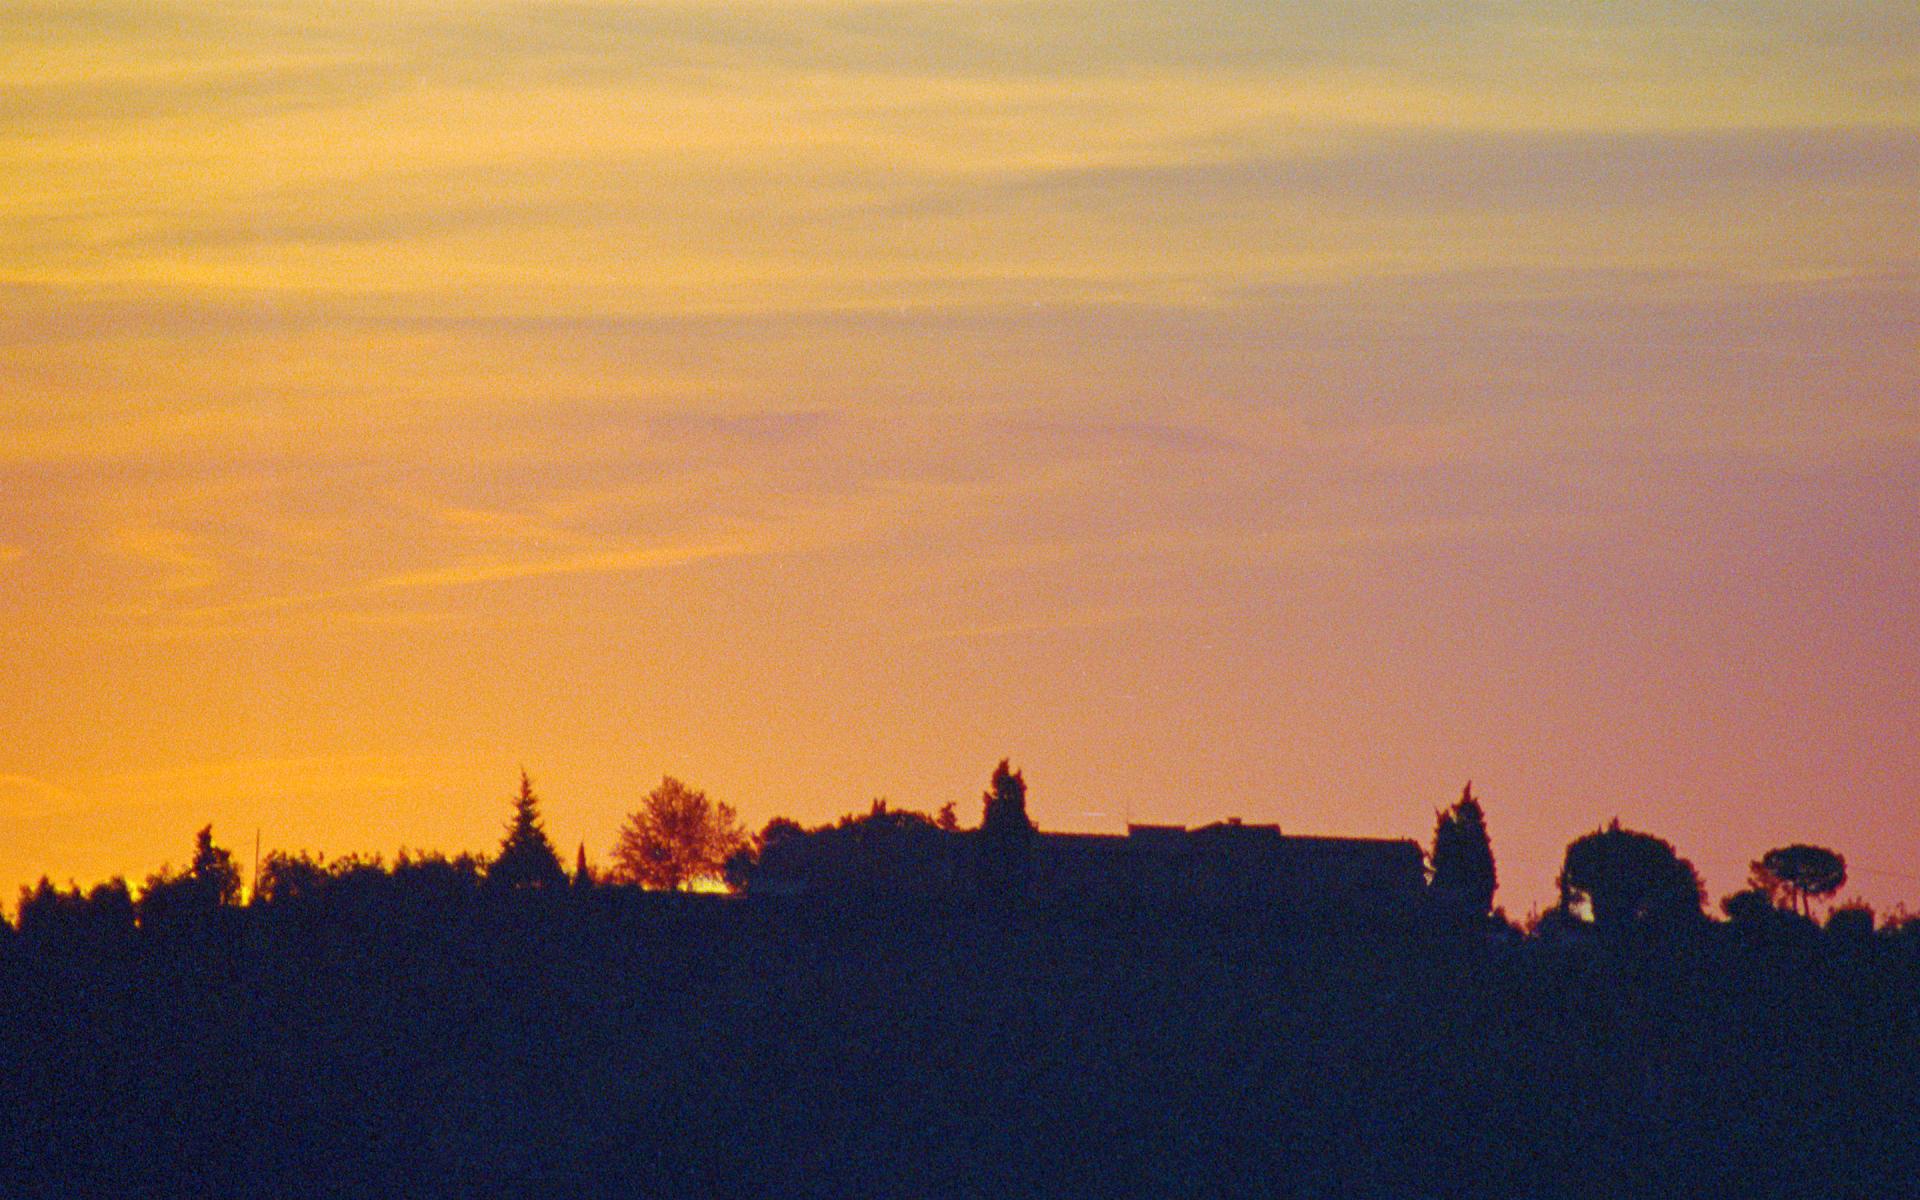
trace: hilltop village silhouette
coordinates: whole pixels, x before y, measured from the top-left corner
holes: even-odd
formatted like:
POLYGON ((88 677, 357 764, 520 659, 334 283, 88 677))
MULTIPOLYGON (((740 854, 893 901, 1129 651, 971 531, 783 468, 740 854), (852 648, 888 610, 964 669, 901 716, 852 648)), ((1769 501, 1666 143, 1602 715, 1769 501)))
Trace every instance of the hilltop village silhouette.
POLYGON ((868 814, 809 833, 790 823, 773 822, 758 840, 757 854, 733 871, 734 880, 748 895, 864 894, 1021 902, 1046 907, 1136 905, 1187 907, 1266 905, 1292 910, 1411 911, 1426 891, 1425 854, 1414 840, 1287 835, 1275 824, 1250 824, 1234 817, 1192 829, 1182 825, 1129 823, 1124 834, 1042 832, 1026 814, 1024 777, 1003 760, 995 771, 979 829, 964 830, 917 813, 890 810, 879 801, 868 814))
POLYGON ((1510 1198, 1920 1196, 1919 918, 1829 903, 1846 879, 1840 854, 1800 843, 1768 851, 1713 919, 1694 868, 1662 839, 1612 823, 1569 844, 1556 907, 1519 925, 1500 912, 1486 818, 1470 788, 1437 815, 1433 841, 1287 835, 1273 824, 1138 825, 1110 835, 1041 832, 1027 817, 1025 779, 1002 761, 974 826, 885 804, 810 829, 778 817, 750 838, 730 808, 669 777, 628 818, 607 868, 562 867, 525 774, 494 855, 265 856, 249 888, 233 855, 202 828, 188 865, 82 889, 40 881, 0 933, 0 1196, 820 1197, 1163 1196, 1510 1198))

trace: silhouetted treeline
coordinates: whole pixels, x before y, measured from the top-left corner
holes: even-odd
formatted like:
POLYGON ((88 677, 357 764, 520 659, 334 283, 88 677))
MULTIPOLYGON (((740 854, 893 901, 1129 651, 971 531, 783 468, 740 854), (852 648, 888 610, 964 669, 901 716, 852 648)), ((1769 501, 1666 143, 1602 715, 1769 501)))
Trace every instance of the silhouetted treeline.
POLYGON ((914 900, 702 896, 603 886, 489 889, 475 862, 427 857, 389 868, 353 861, 314 877, 288 867, 282 893, 251 907, 212 905, 140 927, 118 892, 33 905, 0 950, 1 1194, 9 1196, 1008 1196, 1913 1196, 1920 1176, 1920 924, 1823 930, 1799 916, 1515 939, 1420 916, 1396 923, 1293 920, 1272 910, 1040 912, 914 900))
POLYGON ((1283 837, 1273 826, 1139 827, 1126 837, 1039 834, 1025 815, 1025 781, 1003 761, 984 797, 982 828, 885 805, 810 830, 779 818, 748 840, 728 807, 669 777, 627 824, 610 880, 562 869, 524 774, 497 856, 267 857, 248 897, 231 856, 202 829, 187 867, 82 891, 41 881, 0 932, 0 1197, 142 1196, 971 1197, 1920 1197, 1920 921, 1843 906, 1818 925, 1809 905, 1845 884, 1845 859, 1819 846, 1785 846, 1756 859, 1751 883, 1710 920, 1697 873, 1667 842, 1613 823, 1569 844, 1556 906, 1523 931, 1490 906, 1498 884, 1484 813, 1470 787, 1437 820, 1426 878, 1412 844, 1283 837), (1218 886, 1248 869, 1295 870, 1324 894, 1307 903, 1274 903, 1295 891, 1218 886), (1053 887, 1074 854, 1125 867, 1114 890, 1053 887), (723 871, 745 893, 701 896, 672 889, 723 871), (1205 895, 1133 872, 1172 864, 1208 886, 1205 895))

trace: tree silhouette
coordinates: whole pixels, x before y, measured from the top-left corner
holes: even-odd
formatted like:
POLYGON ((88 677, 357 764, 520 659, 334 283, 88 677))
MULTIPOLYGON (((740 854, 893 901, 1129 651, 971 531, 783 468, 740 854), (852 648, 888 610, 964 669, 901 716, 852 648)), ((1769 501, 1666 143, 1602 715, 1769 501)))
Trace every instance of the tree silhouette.
POLYGON ((784 872, 791 877, 805 860, 814 835, 790 818, 775 816, 744 845, 729 856, 723 868, 725 882, 734 891, 752 891, 784 872))
POLYGON ((1751 887, 1722 898, 1719 909, 1727 916, 1729 929, 1737 936, 1750 944, 1768 944, 1776 946, 1805 945, 1818 931, 1818 926, 1810 919, 1790 910, 1776 906, 1769 894, 1763 889, 1751 887))
POLYGON ((1568 846, 1558 880, 1562 908, 1572 911, 1584 903, 1596 928, 1614 931, 1637 923, 1670 924, 1700 916, 1704 899, 1700 878, 1690 862, 1678 856, 1670 844, 1656 836, 1622 828, 1616 818, 1607 828, 1583 836, 1568 846))
POLYGON ((1490 914, 1497 883, 1495 864, 1482 810, 1468 782, 1459 799, 1450 808, 1437 812, 1431 863, 1432 869, 1431 888, 1449 907, 1476 918, 1490 914))
POLYGON ((1759 888, 1748 888, 1721 898, 1720 907, 1730 923, 1740 928, 1756 928, 1765 925, 1769 918, 1777 918, 1779 914, 1765 891, 1759 888))
POLYGON ((419 903, 439 905, 455 904, 472 897, 484 886, 485 862, 480 857, 466 853, 450 858, 437 851, 410 854, 403 850, 395 862, 391 874, 395 895, 419 903))
POLYGON ((1872 938, 1875 930, 1875 913, 1871 906, 1858 902, 1852 902, 1835 908, 1829 913, 1825 927, 1828 934, 1836 938, 1858 944, 1864 943, 1872 938))
POLYGON ((790 840, 806 837, 806 830, 798 822, 786 817, 777 816, 769 820, 754 840, 754 845, 757 852, 764 853, 790 840))
POLYGON ((258 886, 259 898, 270 904, 285 903, 319 895, 325 888, 331 876, 324 861, 305 852, 291 853, 276 850, 268 853, 261 868, 258 886))
POLYGON ((978 834, 977 887, 979 898, 991 904, 1003 905, 1022 901, 1028 896, 1035 829, 1026 811, 1026 785, 1021 772, 1011 769, 1009 760, 1003 758, 992 775, 989 790, 983 794, 983 817, 978 834))
POLYGON ((213 843, 210 824, 197 832, 194 856, 185 870, 176 871, 164 866, 148 876, 137 905, 141 925, 165 924, 177 920, 189 920, 238 903, 241 889, 241 875, 228 850, 213 843))
POLYGON ((873 899, 950 894, 962 839, 952 830, 943 828, 937 815, 891 807, 885 799, 875 799, 865 814, 846 813, 836 822, 808 830, 785 818, 774 818, 757 838, 755 852, 739 854, 729 868, 728 881, 741 890, 766 894, 807 892, 814 895, 863 896, 873 899))
POLYGON ((124 879, 117 877, 96 885, 83 895, 79 888, 71 885, 64 891, 55 887, 44 874, 35 888, 21 887, 18 911, 18 930, 23 935, 44 940, 71 937, 108 937, 130 932, 135 926, 135 908, 124 879))
POLYGON ((63 891, 54 885, 47 876, 42 875, 37 886, 21 886, 17 911, 18 931, 24 935, 42 937, 56 936, 74 923, 75 915, 83 901, 76 886, 63 891))
POLYGON ((231 906, 238 903, 242 884, 240 871, 228 850, 213 843, 210 824, 196 834, 196 850, 189 868, 190 877, 204 889, 215 907, 231 906))
POLYGON ((658 890, 678 890, 699 881, 723 881, 728 859, 750 844, 734 810, 728 804, 712 802, 704 792, 692 789, 674 777, 667 775, 623 824, 614 852, 613 880, 658 890))
MULTIPOLYGON (((229 863, 207 837, 162 894, 215 903, 149 935, 131 922, 127 889, 38 886, 0 928, 0 1196, 203 1195, 228 1179, 268 1197, 371 1191, 402 1178, 411 1197, 570 1193, 616 1178, 649 1195, 915 1195, 935 1179, 955 1194, 1090 1192, 1124 1198, 1190 1194, 1516 1196, 1916 1196, 1920 918, 1836 903, 1824 930, 1753 889, 1726 902, 1735 923, 1683 939, 1635 935, 1650 914, 1686 910, 1691 872, 1665 842, 1612 825, 1569 847, 1565 897, 1523 942, 1439 936, 1401 905, 1392 880, 1360 878, 1322 909, 1192 907, 1187 890, 1149 888, 1220 853, 1222 873, 1289 868, 1266 830, 1227 827, 1166 852, 1117 837, 1035 837, 1030 887, 975 896, 972 858, 988 835, 879 802, 814 829, 775 818, 759 836, 764 902, 728 903, 618 889, 482 893, 483 860, 402 852, 387 873, 377 857, 274 854, 263 860, 259 908, 216 906, 229 863), (1628 936, 1597 935, 1583 917, 1628 923, 1628 936), (1082 868, 1094 887, 1062 888, 1082 868)), ((1298 859, 1304 886, 1339 879, 1341 845, 1298 859)), ((989 795, 1014 791, 1010 765, 989 795)))
POLYGON ((514 812, 500 850, 487 869, 486 880, 490 886, 513 888, 565 885, 567 878, 538 813, 538 799, 531 787, 528 775, 523 768, 521 774, 520 791, 514 802, 514 812))
POLYGON ((1034 827, 1026 811, 1026 786, 1021 772, 1011 769, 1009 759, 1002 759, 992 775, 989 790, 983 794, 983 817, 980 830, 991 838, 1014 836, 1023 838, 1033 833, 1034 827))
POLYGON ((1805 844, 1793 844, 1771 850, 1750 865, 1750 883, 1776 900, 1784 894, 1802 916, 1810 916, 1811 898, 1830 896, 1844 886, 1847 878, 1845 857, 1827 848, 1805 844))

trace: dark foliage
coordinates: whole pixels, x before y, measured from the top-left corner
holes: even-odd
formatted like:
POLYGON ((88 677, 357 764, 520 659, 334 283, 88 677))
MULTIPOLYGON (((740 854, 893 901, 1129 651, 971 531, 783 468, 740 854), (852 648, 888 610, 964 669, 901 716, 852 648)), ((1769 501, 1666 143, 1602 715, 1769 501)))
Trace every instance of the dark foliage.
POLYGON ((277 903, 294 901, 318 894, 330 882, 331 874, 323 859, 303 853, 294 854, 278 851, 269 852, 261 866, 256 887, 256 900, 264 902, 277 903))
POLYGON ((613 854, 615 864, 610 879, 655 890, 678 890, 702 882, 718 882, 725 878, 730 859, 748 847, 748 840, 735 811, 727 804, 714 802, 704 793, 668 775, 624 821, 613 854))
POLYGON ((1456 804, 1437 813, 1431 861, 1431 892, 1446 907, 1474 919, 1489 917, 1497 884, 1495 864, 1483 811, 1468 782, 1456 804))
POLYGON ((1875 913, 1869 905, 1855 903, 1837 907, 1829 914, 1825 927, 1827 933, 1831 936, 1844 941, 1863 943, 1870 939, 1875 931, 1875 913))
POLYGON ((501 847, 485 873, 488 886, 510 888, 563 886, 569 881, 538 813, 538 800, 531 787, 529 778, 523 769, 518 794, 514 801, 514 812, 501 847))
POLYGON ((314 887, 238 910, 193 940, 141 930, 107 943, 37 927, 0 951, 0 1193, 10 1197, 254 1195, 882 1196, 1175 1195, 1507 1197, 1910 1196, 1920 1187, 1920 1046, 1912 997, 1920 992, 1920 939, 1889 929, 1858 942, 1749 943, 1704 920, 1673 939, 1466 940, 1414 924, 1291 919, 1284 913, 983 915, 929 901, 871 899, 857 906, 645 892, 629 887, 501 890, 482 886, 474 863, 433 858, 327 868, 314 887))
POLYGON ((192 868, 156 875, 174 907, 135 906, 124 884, 22 890, 18 931, 0 921, 0 1197, 112 1196, 1186 1196, 1499 1198, 1920 1196, 1920 919, 1843 907, 1822 928, 1751 890, 1726 898, 1727 923, 1704 920, 1693 870, 1663 841, 1612 825, 1569 846, 1561 905, 1521 936, 1461 937, 1456 913, 1438 908, 979 904, 915 885, 926 865, 992 842, 940 818, 875 804, 816 830, 776 819, 739 861, 748 896, 699 896, 627 886, 507 887, 476 858, 402 853, 395 859, 272 854, 249 908, 224 883, 232 864, 202 831, 192 868), (790 897, 767 885, 814 856, 849 875, 820 894, 790 897), (1659 928, 1661 937, 1607 936, 1595 931, 1659 928))
POLYGON ((755 840, 754 854, 736 863, 732 874, 737 887, 755 894, 789 894, 803 890, 817 896, 844 897, 941 896, 951 894, 953 856, 947 847, 960 835, 941 826, 938 817, 911 810, 890 808, 884 799, 875 800, 866 814, 842 816, 839 821, 809 830, 781 817, 770 822, 755 840))
POLYGON ((1750 865, 1750 883, 1777 900, 1784 898, 1803 916, 1810 916, 1811 899, 1831 896, 1845 884, 1847 878, 1845 858, 1828 848, 1804 844, 1795 844, 1771 850, 1750 865))
POLYGON ((197 832, 194 855, 184 872, 165 867, 147 877, 136 908, 141 926, 188 928, 201 926, 219 910, 238 905, 241 889, 241 875, 228 850, 213 843, 210 825, 197 832))
POLYGON ((985 902, 1006 906, 1029 894, 1033 846, 1036 830, 1026 811, 1026 784, 1021 772, 1012 769, 1009 760, 1003 759, 992 774, 989 789, 983 795, 983 815, 974 846, 974 893, 985 902))
POLYGON ((983 815, 980 830, 987 839, 1017 839, 1032 835, 1034 827, 1026 811, 1026 785, 1021 772, 1011 769, 1009 760, 1002 759, 991 777, 989 790, 983 793, 983 815))
POLYGON ((58 890, 44 875, 35 888, 22 888, 17 916, 20 935, 35 943, 77 942, 94 944, 130 937, 136 925, 136 909, 124 879, 118 877, 97 885, 84 894, 75 886, 58 890))
POLYGON ((1585 912, 1594 925, 1602 931, 1616 932, 1631 926, 1669 929, 1701 919, 1704 900, 1703 886, 1691 863, 1679 857, 1669 843, 1653 835, 1625 829, 1615 820, 1606 828, 1581 837, 1568 846, 1558 881, 1563 909, 1585 912))

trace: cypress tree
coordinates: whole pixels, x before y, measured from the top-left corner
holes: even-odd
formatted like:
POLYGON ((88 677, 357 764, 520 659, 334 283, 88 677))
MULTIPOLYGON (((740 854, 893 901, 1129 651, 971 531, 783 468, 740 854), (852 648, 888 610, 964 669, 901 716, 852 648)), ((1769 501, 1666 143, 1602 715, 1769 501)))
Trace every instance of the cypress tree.
POLYGON ((1489 915, 1497 885, 1497 875, 1483 812, 1469 781, 1455 805, 1437 812, 1431 863, 1431 890, 1461 913, 1477 918, 1489 915))
POLYGON ((1033 826, 1025 808, 1026 786, 1021 772, 1011 769, 1009 760, 1003 758, 993 773, 990 789, 983 796, 982 832, 994 837, 1021 840, 1032 834, 1033 826))
POLYGON ((1026 786, 1022 775, 1003 758, 992 775, 990 790, 983 794, 983 817, 977 836, 977 890, 980 900, 993 905, 1015 906, 1027 899, 1035 829, 1026 811, 1026 786))

